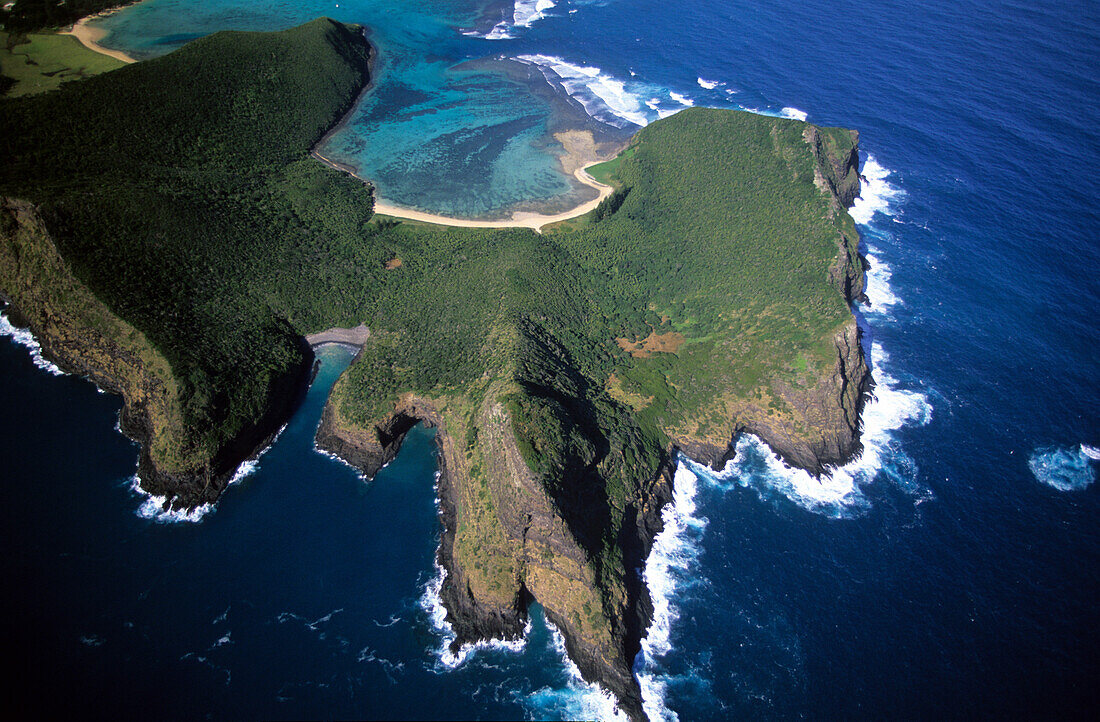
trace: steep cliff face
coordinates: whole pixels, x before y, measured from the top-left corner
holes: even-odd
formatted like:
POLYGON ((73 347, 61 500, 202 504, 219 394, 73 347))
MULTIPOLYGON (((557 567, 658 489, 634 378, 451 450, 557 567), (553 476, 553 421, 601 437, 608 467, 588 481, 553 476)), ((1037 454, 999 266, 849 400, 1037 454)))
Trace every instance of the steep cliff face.
POLYGON ((860 331, 854 319, 834 337, 836 355, 834 367, 809 388, 777 384, 773 386, 794 413, 786 418, 766 417, 748 420, 742 429, 760 437, 789 464, 820 475, 827 467, 843 465, 860 451, 860 413, 873 382, 860 343, 860 331))
POLYGON ((143 490, 166 498, 174 508, 188 508, 216 500, 239 464, 260 449, 286 420, 304 391, 310 368, 309 364, 272 383, 265 414, 208 458, 197 457, 188 446, 189 435, 181 407, 179 385, 167 361, 141 332, 115 315, 77 279, 59 253, 47 227, 35 206, 25 201, 0 199, 0 290, 11 304, 14 319, 34 332, 46 355, 67 371, 85 376, 102 388, 121 395, 125 401, 119 424, 127 435, 140 443, 139 474, 143 490))
MULTIPOLYGON (((660 510, 671 494, 671 469, 667 461, 643 472, 647 477, 622 499, 607 491, 610 449, 603 449, 598 428, 590 428, 579 450, 564 443, 565 456, 549 477, 532 466, 532 452, 518 431, 516 393, 523 393, 525 402, 553 409, 560 424, 571 429, 583 427, 591 411, 580 401, 566 409, 566 399, 548 400, 534 387, 514 383, 540 363, 555 365, 557 357, 542 344, 526 347, 541 356, 522 365, 511 382, 499 378, 465 396, 428 399, 409 394, 402 397, 389 413, 363 429, 341 415, 340 389, 330 401, 317 434, 317 445, 372 475, 395 454, 405 433, 419 420, 435 428, 442 459, 439 489, 443 534, 438 559, 447 573, 440 593, 456 636, 453 648, 491 638, 513 639, 522 635, 530 600, 537 600, 552 623, 561 630, 570 656, 585 677, 609 689, 632 718, 642 719, 641 694, 632 666, 651 615, 651 602, 638 570, 643 567, 654 536, 661 527, 660 510)), ((574 389, 578 399, 586 398, 584 389, 574 389)), ((555 370, 569 375, 577 372, 563 367, 555 370)))

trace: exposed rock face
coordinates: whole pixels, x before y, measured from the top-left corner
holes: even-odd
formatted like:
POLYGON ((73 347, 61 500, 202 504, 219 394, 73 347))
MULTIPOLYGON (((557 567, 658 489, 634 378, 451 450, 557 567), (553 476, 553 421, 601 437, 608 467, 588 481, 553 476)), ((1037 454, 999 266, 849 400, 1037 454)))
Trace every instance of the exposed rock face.
POLYGON ((631 669, 653 609, 640 573, 654 537, 661 527, 660 510, 671 496, 671 465, 658 469, 639 500, 628 509, 619 544, 623 553, 623 566, 609 577, 601 573, 580 537, 598 537, 599 529, 589 528, 548 492, 546 486, 528 467, 518 449, 508 411, 497 401, 485 400, 475 421, 483 452, 477 458, 485 465, 474 470, 471 455, 457 445, 464 422, 454 414, 440 412, 432 402, 409 395, 400 401, 391 414, 367 431, 342 423, 332 402, 326 410, 316 438, 318 445, 372 475, 396 454, 404 435, 418 420, 437 428, 437 442, 441 451, 440 512, 444 530, 438 560, 447 573, 440 593, 456 637, 452 648, 487 639, 514 639, 522 636, 530 600, 541 603, 550 621, 562 631, 569 654, 586 679, 597 681, 617 696, 622 708, 634 719, 643 719, 640 689, 631 669), (619 591, 608 595, 609 578, 619 591))
POLYGON ((820 475, 826 467, 843 465, 861 450, 859 418, 868 391, 873 384, 860 343, 860 331, 854 319, 834 339, 837 354, 835 365, 831 373, 822 377, 816 385, 807 389, 783 386, 777 389, 785 400, 798 414, 798 424, 770 423, 767 419, 751 422, 743 429, 760 437, 789 464, 820 475))
POLYGON ((210 459, 191 459, 179 445, 185 431, 177 384, 168 363, 142 333, 113 314, 73 274, 59 253, 38 210, 28 202, 11 199, 0 200, 0 287, 12 305, 13 319, 29 328, 42 345, 44 353, 66 371, 88 377, 101 388, 121 395, 125 399, 119 422, 124 433, 141 444, 139 476, 143 490, 167 498, 174 508, 189 508, 216 500, 240 463, 256 453, 275 434, 297 406, 308 383, 312 359, 308 346, 303 349, 308 361, 271 384, 265 415, 245 428, 210 459))

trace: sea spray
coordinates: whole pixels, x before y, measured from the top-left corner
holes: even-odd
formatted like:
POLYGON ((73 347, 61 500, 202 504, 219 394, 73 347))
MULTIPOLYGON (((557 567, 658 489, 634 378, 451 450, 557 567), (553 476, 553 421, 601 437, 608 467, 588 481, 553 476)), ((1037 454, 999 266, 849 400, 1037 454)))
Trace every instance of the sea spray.
POLYGON ((5 311, 0 313, 0 336, 8 336, 17 344, 24 346, 28 351, 35 366, 53 375, 60 376, 66 374, 59 367, 45 358, 42 353, 42 348, 39 342, 29 330, 12 325, 5 311))

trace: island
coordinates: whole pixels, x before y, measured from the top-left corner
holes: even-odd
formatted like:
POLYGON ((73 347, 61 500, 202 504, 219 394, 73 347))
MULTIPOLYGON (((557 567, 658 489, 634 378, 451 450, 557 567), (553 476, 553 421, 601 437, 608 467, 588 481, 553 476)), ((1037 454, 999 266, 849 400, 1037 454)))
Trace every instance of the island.
POLYGON ((486 639, 520 637, 533 599, 562 633, 582 676, 609 689, 632 719, 645 718, 633 664, 653 612, 642 571, 668 499, 678 452, 720 468, 740 434, 757 434, 790 464, 818 474, 859 454, 860 412, 872 382, 850 303, 862 295, 865 269, 848 208, 859 193, 858 136, 852 131, 728 110, 691 108, 642 128, 618 155, 588 172, 613 190, 587 214, 539 228, 473 228, 424 223, 375 214, 371 185, 310 155, 369 87, 373 50, 361 29, 323 18, 280 33, 217 32, 166 56, 126 66, 40 95, 0 99, 0 287, 12 321, 33 330, 49 359, 124 397, 120 428, 140 444, 140 487, 174 510, 215 502, 239 465, 259 452, 293 413, 311 379, 314 356, 308 339, 350 339, 362 348, 330 395, 316 443, 371 476, 396 454, 406 433, 417 423, 433 425, 441 452, 439 560, 446 573, 441 594, 459 646, 486 639))

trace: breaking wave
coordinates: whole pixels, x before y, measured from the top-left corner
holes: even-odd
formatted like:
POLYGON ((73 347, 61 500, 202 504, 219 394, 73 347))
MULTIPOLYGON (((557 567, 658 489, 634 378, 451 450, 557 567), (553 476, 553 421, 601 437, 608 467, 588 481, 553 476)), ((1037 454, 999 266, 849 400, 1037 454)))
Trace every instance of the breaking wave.
POLYGON ((1100 460, 1100 449, 1082 444, 1075 448, 1045 447, 1038 449, 1029 457, 1028 466, 1038 481, 1060 491, 1080 491, 1092 484, 1095 479, 1095 469, 1090 462, 1100 460))
POLYGON ((474 31, 465 32, 466 35, 483 38, 489 40, 502 40, 515 38, 512 31, 517 28, 529 28, 533 23, 546 17, 549 10, 553 9, 556 5, 555 0, 515 0, 511 22, 503 20, 497 24, 485 34, 481 34, 474 31))
POLYGON ((712 90, 718 87, 721 83, 718 81, 712 81, 706 80, 701 77, 697 77, 697 84, 704 89, 708 90, 712 90))
POLYGON ((25 347, 29 352, 35 366, 53 375, 59 376, 67 374, 43 356, 41 345, 29 330, 17 327, 11 323, 5 312, 0 312, 0 336, 8 336, 16 343, 25 347))
MULTIPOLYGON (((529 618, 522 637, 515 640, 496 639, 461 645, 457 652, 451 652, 451 644, 457 639, 451 623, 447 621, 447 611, 442 602, 441 590, 448 571, 439 564, 438 557, 433 563, 435 573, 428 581, 418 603, 420 607, 427 615, 432 627, 440 637, 439 645, 432 651, 438 663, 437 667, 445 670, 459 667, 477 650, 496 650, 512 652, 522 652, 525 648, 531 628, 531 622, 529 618)), ((437 515, 439 511, 439 489, 440 471, 435 471, 433 487, 437 515)))
MULTIPOLYGON (((862 413, 862 455, 843 466, 829 470, 819 478, 784 463, 760 438, 743 434, 736 444, 734 456, 720 473, 680 455, 674 478, 673 500, 661 511, 665 529, 656 537, 643 574, 653 602, 654 614, 636 663, 636 673, 642 688, 645 711, 652 720, 675 720, 679 717, 666 706, 668 686, 679 679, 663 672, 661 658, 672 650, 671 635, 679 616, 678 606, 685 590, 694 584, 707 583, 694 575, 708 519, 699 514, 695 498, 703 485, 724 492, 738 487, 751 489, 765 502, 797 505, 807 511, 837 518, 849 518, 860 515, 871 506, 861 487, 882 476, 922 502, 931 494, 919 485, 916 465, 901 447, 894 433, 905 426, 929 424, 933 410, 925 394, 905 388, 889 371, 889 356, 881 345, 873 342, 869 357, 878 384, 862 413)), ((852 216, 865 227, 877 213, 892 214, 892 203, 904 195, 887 181, 889 172, 869 156, 864 167, 863 193, 852 216)), ((893 320, 886 312, 900 301, 890 287, 890 267, 879 258, 871 255, 872 267, 868 273, 866 292, 870 303, 864 312, 873 320, 893 320)), ((1096 454, 1100 458, 1100 449, 1087 448, 1096 454)), ((1082 445, 1081 458, 1088 453, 1082 445)))
POLYGON ((861 171, 861 194, 848 211, 857 224, 867 225, 871 223, 876 213, 890 214, 891 205, 905 196, 904 191, 887 181, 892 172, 883 167, 872 155, 868 155, 861 171))
POLYGON ((901 447, 893 432, 910 425, 925 425, 932 420, 932 407, 924 394, 901 388, 899 382, 886 369, 890 358, 879 343, 872 344, 871 361, 877 384, 862 413, 862 454, 843 466, 832 469, 816 478, 807 471, 789 466, 758 437, 746 434, 737 441, 735 456, 720 473, 687 459, 686 463, 692 471, 712 484, 724 489, 739 487, 752 489, 764 501, 785 499, 809 511, 837 518, 856 516, 869 508, 869 502, 860 488, 882 474, 908 492, 920 492, 916 465, 901 447))
POLYGON ((434 564, 435 573, 429 580, 419 601, 420 608, 427 614, 433 628, 440 637, 440 644, 433 651, 439 667, 445 670, 459 667, 474 653, 480 650, 494 650, 518 653, 524 651, 531 629, 531 622, 529 618, 522 637, 515 640, 491 639, 461 645, 457 651, 452 651, 451 646, 457 637, 452 626, 447 620, 447 611, 442 602, 440 593, 447 573, 437 560, 434 564))
POLYGON ((640 96, 628 90, 624 82, 602 72, 600 68, 575 64, 558 57, 538 54, 518 55, 516 60, 538 66, 550 83, 560 83, 567 93, 581 104, 589 115, 600 121, 620 127, 630 124, 645 126, 651 119, 644 110, 640 96))
POLYGON ((791 107, 783 107, 780 112, 781 117, 802 121, 806 121, 808 116, 807 112, 791 107))
MULTIPOLYGON (((164 509, 169 498, 152 494, 141 488, 139 476, 135 473, 128 482, 132 491, 144 499, 136 511, 138 517, 160 523, 198 523, 207 515, 215 510, 217 503, 206 503, 189 510, 164 509)), ((255 473, 260 467, 260 459, 278 440, 288 425, 284 424, 276 433, 268 444, 252 458, 241 463, 227 484, 225 490, 255 473)))
POLYGON ((560 658, 567 678, 564 687, 542 687, 525 696, 521 702, 533 712, 536 719, 550 719, 555 717, 566 720, 586 719, 607 722, 628 722, 628 717, 619 709, 614 697, 600 686, 584 681, 578 668, 568 656, 563 635, 550 621, 546 620, 546 625, 551 634, 549 643, 560 658))
POLYGON ((558 57, 538 54, 516 55, 515 60, 537 66, 550 84, 562 86, 567 94, 581 104, 589 116, 601 122, 621 128, 632 125, 642 127, 655 120, 666 117, 693 105, 695 101, 687 95, 636 80, 623 81, 603 71, 598 67, 575 64, 558 57))

